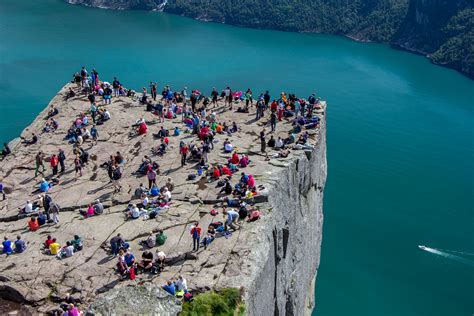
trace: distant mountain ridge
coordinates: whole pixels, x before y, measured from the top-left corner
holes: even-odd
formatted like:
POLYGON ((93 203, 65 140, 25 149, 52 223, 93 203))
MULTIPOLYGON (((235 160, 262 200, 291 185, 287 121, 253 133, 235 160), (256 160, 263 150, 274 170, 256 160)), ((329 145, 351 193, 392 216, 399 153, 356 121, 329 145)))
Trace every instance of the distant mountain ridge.
POLYGON ((65 0, 70 3, 115 9, 126 9, 163 10, 167 12, 203 20, 255 28, 302 32, 312 32, 344 35, 356 40, 389 43, 394 46, 428 56, 433 63, 456 69, 474 79, 474 0, 311 0, 167 0, 65 0))

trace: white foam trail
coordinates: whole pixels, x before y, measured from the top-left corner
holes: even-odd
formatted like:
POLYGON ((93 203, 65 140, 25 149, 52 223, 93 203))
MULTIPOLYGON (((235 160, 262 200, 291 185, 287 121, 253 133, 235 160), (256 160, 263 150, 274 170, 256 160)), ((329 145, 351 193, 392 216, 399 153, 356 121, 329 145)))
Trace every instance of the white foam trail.
POLYGON ((419 246, 419 249, 438 255, 443 257, 457 261, 474 267, 474 261, 455 255, 442 251, 432 248, 424 246, 419 246))

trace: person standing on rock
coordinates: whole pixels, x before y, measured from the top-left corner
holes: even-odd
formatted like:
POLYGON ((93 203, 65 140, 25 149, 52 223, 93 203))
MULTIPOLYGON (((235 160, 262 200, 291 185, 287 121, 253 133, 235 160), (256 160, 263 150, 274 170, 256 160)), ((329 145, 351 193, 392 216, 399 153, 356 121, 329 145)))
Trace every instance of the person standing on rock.
POLYGON ((157 83, 155 82, 150 82, 150 85, 151 95, 154 101, 156 101, 157 95, 157 83))
POLYGON ((156 185, 156 178, 157 174, 155 170, 150 166, 147 172, 147 176, 149 185, 149 189, 151 189, 153 183, 154 184, 156 185))
POLYGON ((265 153, 266 147, 266 143, 265 136, 266 138, 265 129, 264 127, 260 133, 261 150, 262 153, 265 153))
POLYGON ((58 167, 59 161, 58 156, 57 158, 56 154, 53 154, 50 159, 50 166, 51 164, 52 172, 53 176, 57 175, 58 171, 58 167))
POLYGON ((65 170, 65 163, 66 157, 64 151, 61 149, 59 149, 58 158, 59 163, 61 168, 60 171, 60 173, 63 173, 65 170))
POLYGON ((120 183, 120 180, 122 176, 122 171, 121 166, 116 163, 113 168, 112 175, 112 181, 115 189, 114 191, 115 193, 120 192, 120 191, 122 187, 120 183))
POLYGON ((39 151, 35 158, 36 165, 35 172, 35 178, 38 174, 38 172, 42 174, 43 176, 45 169, 44 162, 44 155, 42 151, 39 151), (42 168, 42 171, 39 171, 40 167, 42 168))
POLYGON ((120 87, 121 85, 119 81, 115 76, 114 79, 112 83, 113 90, 115 98, 116 97, 118 97, 120 93, 120 87))
POLYGON ((117 255, 124 242, 124 241, 120 233, 118 234, 110 240, 111 250, 112 254, 115 256, 117 255))
POLYGON ((271 127, 271 131, 274 132, 276 128, 277 116, 275 112, 273 110, 270 115, 270 121, 271 127))
POLYGON ((215 87, 214 87, 211 93, 211 95, 213 107, 217 107, 218 95, 219 95, 215 87))
POLYGON ((224 96, 224 105, 229 105, 230 109, 232 109, 232 91, 228 85, 224 90, 223 92, 224 96))
POLYGON ((191 230, 191 233, 193 241, 193 251, 198 251, 200 246, 201 228, 200 226, 199 228, 199 224, 197 221, 194 226, 191 230))
POLYGON ((182 142, 180 144, 181 165, 182 167, 186 165, 186 159, 187 153, 189 149, 186 143, 182 142))
POLYGON ((45 196, 40 196, 40 201, 41 199, 43 207, 45 214, 46 212, 46 218, 48 222, 50 219, 50 209, 53 202, 52 198, 47 194, 43 195, 45 196))
POLYGON ((76 155, 75 159, 74 160, 75 170, 75 174, 76 178, 78 173, 79 173, 79 176, 82 177, 82 162, 79 155, 76 155))
POLYGON ((270 98, 271 98, 268 89, 265 93, 263 99, 264 97, 264 101, 265 107, 267 109, 269 105, 270 98))

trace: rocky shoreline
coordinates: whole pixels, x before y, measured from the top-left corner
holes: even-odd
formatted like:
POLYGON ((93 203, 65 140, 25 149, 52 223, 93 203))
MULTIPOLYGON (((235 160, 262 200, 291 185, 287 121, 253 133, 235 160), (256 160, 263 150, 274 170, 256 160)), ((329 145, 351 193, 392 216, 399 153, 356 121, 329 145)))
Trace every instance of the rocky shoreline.
MULTIPOLYGON (((255 120, 255 112, 243 113, 228 110, 221 100, 213 110, 221 121, 238 123, 239 131, 231 135, 217 134, 215 140, 216 149, 209 153, 209 163, 225 163, 230 155, 220 150, 224 141, 228 137, 239 155, 248 154, 252 163, 242 170, 253 175, 260 190, 252 207, 261 211, 262 218, 254 222, 246 222, 228 238, 217 238, 208 249, 192 252, 192 241, 189 235, 189 226, 197 220, 205 229, 212 220, 224 221, 218 187, 205 176, 188 181, 189 173, 197 173, 194 165, 180 166, 178 149, 180 140, 191 141, 195 138, 186 132, 177 137, 170 136, 170 144, 164 157, 153 156, 152 151, 159 143, 152 135, 162 126, 172 131, 176 126, 185 129, 180 116, 158 124, 156 115, 146 111, 137 99, 124 96, 114 97, 107 107, 112 118, 98 127, 100 137, 97 143, 86 141, 82 146, 88 153, 90 158, 83 170, 83 176, 76 176, 72 167, 73 146, 63 139, 72 122, 79 114, 88 112, 89 100, 74 84, 66 84, 53 99, 48 106, 20 136, 30 139, 33 132, 40 136, 38 142, 27 146, 17 139, 9 143, 13 153, 0 162, 0 182, 4 183, 7 199, 0 202, 0 232, 11 239, 18 234, 28 243, 26 252, 3 257, 0 263, 0 298, 18 302, 27 306, 35 312, 51 312, 68 292, 73 294, 84 310, 95 300, 129 285, 148 284, 160 285, 180 274, 188 280, 188 287, 197 293, 219 288, 242 288, 248 315, 257 315, 277 312, 281 315, 298 315, 309 314, 314 306, 314 282, 319 263, 323 216, 322 212, 323 194, 326 176, 325 103, 317 115, 321 118, 318 128, 309 130, 311 150, 291 150, 286 158, 273 156, 278 152, 267 148, 269 159, 261 153, 258 134, 269 122, 268 112, 261 120, 255 120), (66 170, 48 193, 61 209, 58 224, 50 223, 34 232, 28 230, 27 220, 31 216, 17 215, 27 200, 36 201, 38 194, 38 183, 42 177, 34 177, 34 156, 40 149, 49 156, 60 148, 66 152, 66 170), (109 255, 109 239, 120 232, 139 260, 143 248, 138 242, 161 229, 168 235, 167 243, 151 251, 164 251, 168 257, 165 270, 159 275, 140 274, 135 280, 122 280, 113 272, 117 260, 109 255), (153 219, 124 220, 128 204, 141 202, 132 195, 141 182, 146 184, 146 177, 135 174, 144 156, 148 155, 161 166, 157 182, 161 187, 169 176, 174 180, 173 198, 169 209, 153 219), (43 252, 40 247, 48 234, 64 243, 76 234, 82 237, 85 248, 72 257, 60 260, 43 252), (124 156, 122 191, 115 192, 102 165, 113 154, 118 151, 124 156), (98 199, 104 204, 105 209, 102 215, 85 218, 78 211, 98 199), (60 111, 55 117, 60 126, 53 132, 43 133, 47 115, 52 105, 60 111), (135 135, 133 124, 141 117, 148 122, 149 130, 146 135, 135 135), (76 96, 65 100, 70 88, 76 92, 76 96), (221 213, 216 216, 209 213, 214 207, 221 213)), ((285 137, 292 128, 289 118, 278 123, 275 135, 285 137)), ((49 167, 44 176, 52 179, 49 167)), ((234 183, 240 176, 240 172, 234 176, 234 183)))

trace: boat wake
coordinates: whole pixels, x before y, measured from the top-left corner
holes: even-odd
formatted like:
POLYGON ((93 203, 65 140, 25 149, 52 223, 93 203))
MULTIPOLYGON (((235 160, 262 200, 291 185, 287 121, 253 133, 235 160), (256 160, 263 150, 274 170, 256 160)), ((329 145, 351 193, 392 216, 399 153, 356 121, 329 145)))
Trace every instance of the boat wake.
POLYGON ((461 256, 461 255, 466 256, 474 256, 474 253, 471 253, 456 251, 441 249, 433 248, 422 245, 417 246, 421 250, 447 258, 453 260, 466 264, 470 266, 474 267, 474 262, 473 260, 462 257, 461 256))

